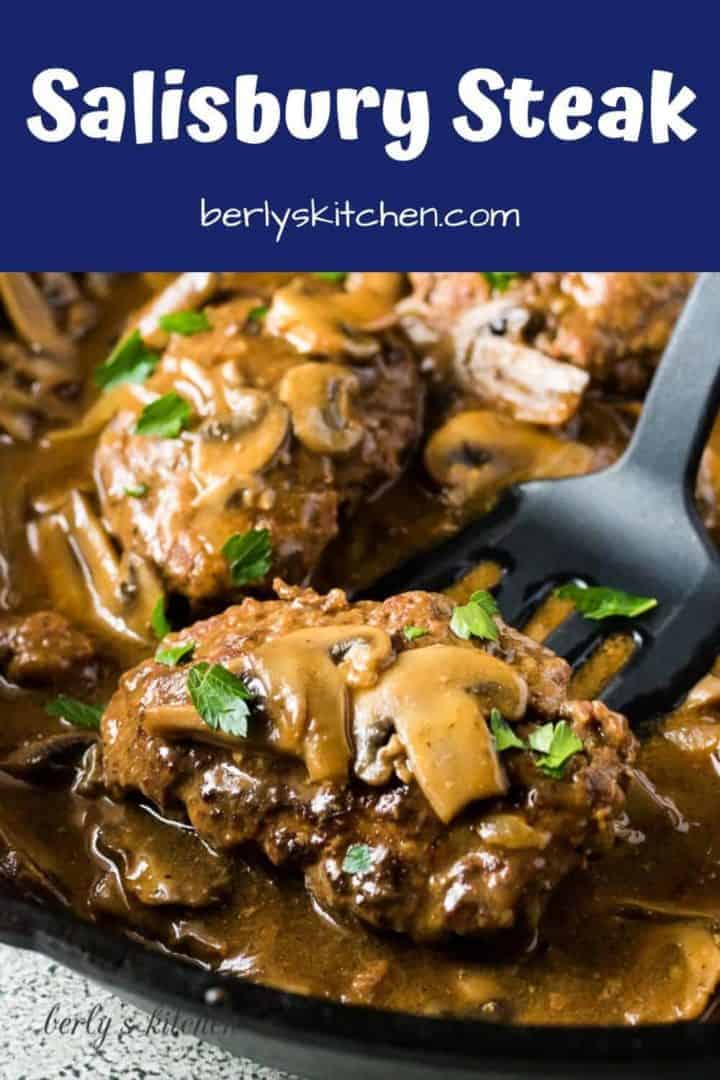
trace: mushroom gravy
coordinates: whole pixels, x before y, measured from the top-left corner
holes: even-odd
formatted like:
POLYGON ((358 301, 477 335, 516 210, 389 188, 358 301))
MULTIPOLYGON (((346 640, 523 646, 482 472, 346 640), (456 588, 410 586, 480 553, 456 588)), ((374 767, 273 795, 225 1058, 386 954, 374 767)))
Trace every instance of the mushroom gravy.
MULTIPOLYGON (((68 726, 43 711, 52 689, 25 689, 3 678, 4 721, 0 733, 0 758, 15 760, 12 770, 0 771, 0 871, 28 892, 205 964, 275 986, 339 1000, 427 1014, 450 1014, 516 1022, 570 1024, 646 1023, 710 1015, 720 964, 716 927, 720 922, 720 832, 717 809, 720 733, 720 668, 703 680, 642 746, 615 850, 568 877, 555 894, 534 936, 522 931, 492 942, 463 939, 435 948, 336 921, 313 905, 300 882, 251 856, 222 861, 180 820, 165 818, 145 805, 115 802, 93 788, 92 768, 70 789, 62 762, 68 726), (39 772, 31 762, 33 740, 56 738, 54 745, 39 772)), ((394 487, 365 502, 318 562, 313 579, 322 586, 364 587, 413 551, 428 548, 488 506, 499 487, 529 477, 554 476, 601 467, 622 452, 640 403, 596 388, 562 429, 549 431, 489 409, 477 394, 447 386, 439 361, 430 375, 425 434, 405 474, 394 487), (480 429, 493 450, 489 469, 472 452, 458 458, 456 448, 476 439, 480 429), (459 468, 465 472, 446 498, 441 482, 459 468)), ((98 431, 70 439, 48 437, 35 444, 9 438, 0 448, 0 472, 5 478, 0 497, 0 602, 5 612, 29 612, 50 606, 69 616, 101 643, 99 669, 75 672, 70 690, 82 699, 106 703, 122 671, 153 650, 131 629, 120 628, 106 594, 81 590, 50 535, 44 539, 29 522, 48 512, 62 517, 61 530, 78 544, 93 528, 91 457, 98 431), (60 509, 68 489, 77 493, 71 510, 60 509)), ((160 282, 148 275, 115 280, 99 323, 77 349, 86 375, 105 358, 131 315, 160 282)), ((290 305, 283 324, 310 353, 322 352, 328 334, 344 333, 342 313, 323 323, 323 312, 340 302, 320 292, 295 326, 296 309, 290 305)), ((629 636, 619 636, 575 675, 578 697, 596 694, 632 645, 629 636)), ((404 288, 398 275, 376 275, 380 280, 361 311, 369 326, 381 321, 404 288)), ((707 453, 699 493, 706 520, 716 528, 715 494, 720 488, 714 436, 707 453)), ((296 290, 290 275, 247 275, 242 285, 253 302, 272 290, 296 290)), ((564 615, 562 601, 550 601, 526 630, 541 641, 564 615)), ((496 570, 484 565, 450 591, 462 603, 474 589, 491 587, 496 570)), ((73 407, 77 422, 94 395, 89 377, 73 407)), ((352 349, 363 351, 363 333, 350 334, 352 349)), ((110 546, 105 561, 118 556, 110 546)))

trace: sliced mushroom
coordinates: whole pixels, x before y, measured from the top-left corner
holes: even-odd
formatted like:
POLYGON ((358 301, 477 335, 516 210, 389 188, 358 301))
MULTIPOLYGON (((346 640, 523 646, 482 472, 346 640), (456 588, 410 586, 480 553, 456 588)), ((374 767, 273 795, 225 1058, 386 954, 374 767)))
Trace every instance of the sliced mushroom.
POLYGON ((132 553, 119 557, 86 496, 73 490, 59 511, 43 515, 30 524, 28 531, 30 545, 38 563, 45 574, 54 606, 75 622, 122 647, 141 646, 148 641, 150 634, 150 614, 162 591, 158 578, 147 562, 132 553))
POLYGON ((203 304, 216 292, 219 285, 219 274, 212 272, 186 272, 175 278, 158 294, 152 298, 141 313, 135 325, 146 344, 154 348, 163 348, 168 340, 168 333, 160 327, 160 318, 165 315, 198 308, 203 304))
MULTIPOLYGON (((372 686, 394 656, 391 638, 384 631, 364 625, 336 625, 293 631, 247 653, 241 660, 227 663, 228 668, 242 672, 253 688, 267 723, 262 740, 276 750, 303 759, 311 780, 342 779, 347 775, 351 758, 349 736, 350 688, 372 686)), ((143 726, 151 734, 166 738, 193 738, 238 747, 238 738, 208 728, 188 701, 156 705, 153 695, 142 707, 143 726)))
POLYGON ((367 742, 366 733, 388 718, 405 748, 409 766, 426 798, 441 820, 447 823, 472 800, 503 794, 508 786, 486 721, 492 708, 498 708, 506 720, 517 720, 525 714, 528 693, 526 683, 506 663, 478 649, 438 644, 402 653, 374 688, 357 693, 354 704, 353 730, 356 749, 355 771, 360 778, 373 783, 372 760, 366 757, 367 742))
POLYGON ((284 376, 277 395, 290 407, 294 433, 307 449, 320 454, 340 455, 347 453, 356 447, 363 437, 363 426, 352 414, 352 400, 359 390, 359 382, 354 373, 346 366, 333 363, 310 362, 293 368, 284 376))
POLYGON ((627 987, 627 997, 620 991, 617 998, 623 1002, 625 1023, 647 1024, 696 1019, 704 1012, 720 980, 720 948, 716 936, 708 926, 674 922, 664 923, 648 923, 641 938, 642 943, 628 969, 632 974, 632 984, 627 987))
POLYGON ((327 355, 346 353, 358 356, 374 355, 378 348, 378 342, 370 333, 394 317, 394 304, 400 295, 401 279, 400 274, 378 273, 358 273, 349 275, 343 289, 329 289, 324 283, 298 278, 275 292, 265 323, 269 332, 285 338, 300 352, 327 355))
POLYGON ((437 482, 454 490, 457 501, 492 498, 504 487, 523 480, 576 475, 590 471, 593 466, 593 451, 582 444, 562 439, 504 415, 485 410, 470 410, 455 415, 433 434, 425 449, 425 463, 429 472, 437 482))
POLYGON ((247 477, 269 466, 286 441, 289 430, 289 410, 267 391, 244 389, 237 393, 233 413, 206 420, 193 435, 192 464, 197 477, 205 483, 215 483, 218 479, 247 477))
POLYGON ((0 425, 14 440, 31 441, 40 422, 71 422, 76 418, 81 396, 81 372, 75 343, 97 320, 97 304, 85 294, 89 288, 86 276, 55 272, 44 272, 31 275, 24 273, 0 273, 0 315, 4 313, 12 333, 0 335, 0 425))
POLYGON ((95 324, 97 317, 97 307, 92 297, 92 289, 91 276, 52 271, 39 273, 35 276, 44 296, 51 307, 58 328, 63 330, 72 340, 82 336, 95 324))
POLYGON ((218 729, 213 729, 206 725, 190 701, 176 701, 171 703, 155 705, 151 703, 141 707, 143 727, 150 735, 169 740, 182 739, 192 739, 221 746, 238 747, 238 736, 228 735, 218 729))
POLYGON ((73 418, 76 407, 65 392, 77 385, 78 374, 72 342, 57 326, 54 313, 40 289, 28 274, 0 273, 0 299, 4 305, 10 322, 17 332, 18 338, 0 337, 0 425, 12 438, 22 441, 31 441, 40 420, 67 422, 73 418))
POLYGON ((454 370, 460 385, 480 398, 483 402, 506 409, 514 418, 544 425, 558 425, 566 423, 576 412, 589 381, 588 373, 571 364, 556 360, 511 338, 494 332, 493 328, 508 318, 506 303, 496 302, 469 309, 458 322, 453 334, 454 370))
POLYGON ((293 631, 255 650, 250 657, 250 669, 263 688, 264 707, 271 722, 270 744, 280 750, 303 758, 311 780, 343 778, 347 775, 351 756, 349 737, 349 706, 348 687, 371 686, 394 655, 391 640, 384 631, 367 626, 344 626, 340 625, 293 631))
POLYGON ((2 272, 0 276, 0 296, 16 329, 31 348, 45 351, 59 360, 70 358, 72 347, 69 338, 58 330, 52 309, 40 290, 27 273, 14 273, 2 272))
POLYGON ((42 737, 20 746, 0 760, 0 769, 19 779, 28 780, 49 773, 68 770, 75 767, 80 754, 96 741, 97 736, 94 732, 77 728, 71 731, 60 732, 42 737))
POLYGON ((74 385, 73 375, 69 372, 65 364, 47 356, 33 353, 26 347, 14 341, 0 339, 0 426, 13 438, 23 442, 32 441, 40 422, 61 423, 69 422, 76 416, 77 404, 74 400, 66 400, 65 391, 74 385))
POLYGON ((98 837, 99 848, 105 849, 120 861, 124 887, 142 903, 149 906, 178 905, 194 908, 205 907, 222 898, 229 891, 231 879, 227 861, 205 845, 194 831, 159 819, 147 812, 128 805, 112 809, 109 820, 100 825, 98 837))

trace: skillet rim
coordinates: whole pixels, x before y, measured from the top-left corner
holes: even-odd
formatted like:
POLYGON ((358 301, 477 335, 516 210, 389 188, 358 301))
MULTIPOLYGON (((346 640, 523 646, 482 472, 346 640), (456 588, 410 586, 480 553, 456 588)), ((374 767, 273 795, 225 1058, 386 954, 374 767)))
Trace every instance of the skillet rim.
MULTIPOLYGON (((282 990, 233 976, 215 974, 194 961, 152 947, 125 933, 85 921, 75 913, 52 902, 27 900, 7 881, 0 881, 0 943, 40 953, 98 982, 110 990, 145 1006, 148 1002, 213 1021, 238 1034, 246 1033, 288 1048, 327 1050, 357 1063, 358 1056, 382 1062, 463 1072, 483 1066, 501 1072, 515 1068, 546 1075, 551 1066, 562 1070, 581 1063, 587 1066, 634 1062, 635 1075, 654 1064, 720 1063, 720 1025, 697 1020, 633 1027, 573 1027, 513 1026, 478 1020, 422 1016, 336 1002, 282 990), (220 999, 209 1004, 208 990, 220 999)), ((227 1043, 210 1035, 209 1039, 229 1050, 227 1043)))

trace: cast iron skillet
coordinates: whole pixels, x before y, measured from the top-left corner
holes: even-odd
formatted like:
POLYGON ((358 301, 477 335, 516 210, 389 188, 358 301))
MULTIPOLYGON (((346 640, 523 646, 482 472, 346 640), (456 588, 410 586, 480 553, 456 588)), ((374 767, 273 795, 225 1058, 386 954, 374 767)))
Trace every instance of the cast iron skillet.
POLYGON ((0 940, 15 946, 36 950, 89 977, 145 1011, 157 1009, 205 1021, 203 1037, 233 1053, 316 1080, 376 1080, 442 1077, 517 1080, 529 1077, 683 1077, 715 1077, 720 1063, 720 1024, 692 1022, 637 1028, 564 1028, 514 1027, 469 1020, 437 1019, 336 1004, 213 974, 192 963, 149 948, 123 935, 85 922, 66 910, 22 899, 7 883, 0 886, 0 940))

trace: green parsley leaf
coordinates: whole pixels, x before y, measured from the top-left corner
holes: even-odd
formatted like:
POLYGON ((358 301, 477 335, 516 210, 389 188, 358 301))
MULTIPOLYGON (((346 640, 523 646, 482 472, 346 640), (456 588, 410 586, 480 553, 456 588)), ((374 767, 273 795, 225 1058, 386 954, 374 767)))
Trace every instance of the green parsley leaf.
POLYGON ((129 336, 119 342, 106 361, 94 371, 94 381, 100 389, 109 390, 123 383, 142 383, 153 373, 160 359, 159 355, 149 350, 145 345, 138 330, 134 330, 129 336))
POLYGON ((205 724, 212 729, 221 731, 227 734, 243 737, 247 736, 249 711, 247 703, 252 697, 244 682, 222 665, 200 662, 190 669, 187 681, 188 689, 192 702, 205 724))
POLYGON ((554 778, 561 778, 568 760, 583 748, 583 743, 566 721, 562 720, 555 725, 546 755, 537 761, 538 768, 547 775, 554 778))
POLYGON ((583 743, 564 719, 556 724, 549 722, 537 728, 529 734, 527 743, 520 739, 504 719, 498 709, 492 708, 490 715, 490 725, 498 753, 510 749, 530 749, 539 755, 535 760, 537 767, 546 775, 557 779, 562 777, 565 766, 571 757, 583 748, 583 743))
POLYGON ((356 843, 350 845, 347 849, 342 865, 342 871, 349 874, 366 873, 372 867, 372 850, 367 844, 361 843, 356 843))
POLYGON ((599 620, 613 616, 635 617, 656 607, 658 603, 656 598, 643 597, 606 587, 586 587, 576 583, 569 583, 556 590, 555 596, 572 601, 576 608, 588 619, 599 620))
POLYGON ((128 497, 137 498, 142 498, 148 493, 149 489, 147 485, 143 483, 135 485, 124 487, 124 492, 128 497))
POLYGON ((61 718, 76 726, 92 730, 99 730, 101 718, 104 711, 104 706, 87 704, 61 693, 51 702, 46 705, 45 710, 48 715, 61 718))
POLYGON ((498 640, 498 631, 494 618, 499 610, 495 601, 491 594, 485 590, 478 590, 472 594, 467 604, 454 607, 450 625, 451 631, 461 639, 468 640, 471 636, 496 641, 498 640))
POLYGON ((156 602, 151 613, 151 626, 157 638, 161 639, 171 632, 171 627, 166 614, 166 602, 165 597, 161 595, 156 602))
POLYGON ((265 318, 269 309, 267 305, 258 305, 250 310, 247 316, 247 321, 260 322, 265 318))
POLYGON ((530 748, 539 753, 546 754, 550 751, 554 735, 554 725, 551 721, 532 731, 528 737, 528 741, 530 748))
POLYGON ((247 532, 234 534, 228 538, 221 550, 229 565, 233 583, 239 586, 260 580, 269 572, 272 559, 272 550, 269 531, 265 529, 252 529, 247 532))
POLYGON ((527 749, 527 745, 516 734, 503 718, 501 712, 496 708, 492 708, 490 714, 490 725, 498 753, 512 748, 527 749))
POLYGON ((406 625, 403 630, 404 636, 409 643, 424 636, 429 632, 427 628, 413 625, 406 625))
POLYGON ((164 648, 160 647, 155 654, 156 661, 169 667, 174 667, 182 661, 191 659, 196 647, 196 643, 192 640, 188 641, 164 648))
POLYGON ((505 292, 513 280, 518 277, 518 272, 483 272, 483 275, 494 290, 500 292, 505 292))
POLYGON ((348 272, 315 272, 314 276, 322 280, 332 283, 340 283, 344 282, 348 275, 348 272))
POLYGON ((191 414, 190 406, 181 396, 174 392, 169 392, 144 407, 135 427, 135 432, 141 435, 174 438, 186 427, 191 414))
POLYGON ((211 325, 204 311, 185 310, 160 316, 159 324, 162 329, 170 333, 174 332, 186 336, 190 336, 202 331, 211 330, 211 325))

